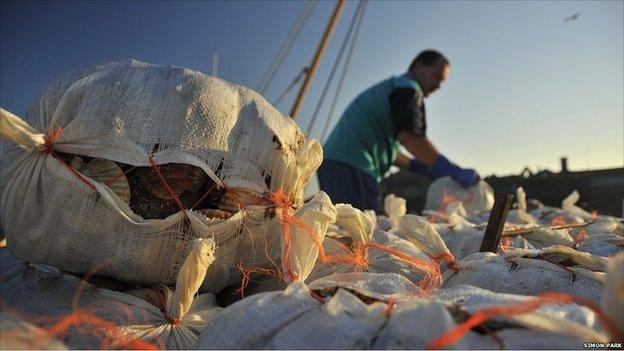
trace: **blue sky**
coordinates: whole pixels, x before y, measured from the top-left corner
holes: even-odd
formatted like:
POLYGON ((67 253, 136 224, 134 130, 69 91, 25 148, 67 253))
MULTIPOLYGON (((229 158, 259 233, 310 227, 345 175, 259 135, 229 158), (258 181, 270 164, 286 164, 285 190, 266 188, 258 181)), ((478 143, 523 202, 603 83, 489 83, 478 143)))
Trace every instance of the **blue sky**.
MULTIPOLYGON (((518 174, 523 167, 559 169, 559 157, 568 156, 571 170, 624 166, 624 6, 622 1, 596 2, 532 1, 369 1, 351 64, 336 110, 338 115, 356 95, 368 86, 389 76, 403 73, 414 56, 423 49, 434 48, 443 52, 451 61, 451 77, 440 90, 427 99, 428 135, 441 151, 461 165, 477 168, 482 175, 518 174), (580 12, 577 20, 565 23, 563 18, 580 12)), ((55 76, 65 71, 92 64, 129 57, 156 64, 190 67, 210 74, 214 52, 219 54, 219 77, 255 89, 305 3, 297 1, 116 2, 19 2, 3 1, 0 6, 0 106, 22 115, 38 92, 55 76)), ((320 1, 265 97, 272 102, 311 59, 334 5, 334 1, 320 1)), ((316 105, 357 3, 349 0, 297 119, 304 130, 316 105)), ((297 91, 293 91, 277 108, 287 114, 297 91)), ((326 119, 336 81, 318 118, 326 119)), ((319 137, 322 126, 312 130, 311 137, 319 137)))

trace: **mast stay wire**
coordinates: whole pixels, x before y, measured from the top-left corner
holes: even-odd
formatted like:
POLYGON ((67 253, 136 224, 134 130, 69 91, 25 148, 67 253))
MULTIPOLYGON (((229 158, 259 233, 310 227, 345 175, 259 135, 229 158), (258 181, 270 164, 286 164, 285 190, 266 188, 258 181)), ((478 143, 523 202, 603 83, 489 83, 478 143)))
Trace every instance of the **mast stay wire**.
POLYGON ((309 67, 305 66, 295 78, 285 89, 275 101, 273 104, 276 107, 282 100, 295 86, 307 73, 308 75, 309 67))
POLYGON ((321 94, 319 101, 316 106, 305 132, 306 137, 308 137, 313 129, 320 110, 324 102, 325 97, 333 80, 334 76, 341 61, 345 50, 348 44, 352 37, 352 33, 361 12, 363 8, 363 1, 360 1, 355 11, 340 49, 325 85, 321 94))
POLYGON ((334 98, 324 126, 323 131, 319 139, 320 142, 323 143, 327 134, 329 125, 333 115, 336 105, 338 99, 345 79, 355 46, 359 32, 363 19, 364 14, 368 0, 362 0, 363 4, 353 37, 345 63, 343 67, 336 92, 334 95, 334 98))
POLYGON ((318 0, 313 0, 315 1, 308 2, 304 8, 303 8, 285 40, 262 77, 256 89, 261 94, 267 91, 277 72, 286 58, 299 35, 317 4, 318 0))

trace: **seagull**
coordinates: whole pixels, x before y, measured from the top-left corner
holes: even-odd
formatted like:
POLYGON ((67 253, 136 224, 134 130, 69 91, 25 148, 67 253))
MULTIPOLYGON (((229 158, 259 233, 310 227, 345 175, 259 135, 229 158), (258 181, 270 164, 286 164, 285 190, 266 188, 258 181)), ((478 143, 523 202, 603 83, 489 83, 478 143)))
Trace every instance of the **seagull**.
POLYGON ((576 20, 580 15, 582 13, 576 13, 572 15, 567 17, 564 19, 564 23, 565 23, 576 20))

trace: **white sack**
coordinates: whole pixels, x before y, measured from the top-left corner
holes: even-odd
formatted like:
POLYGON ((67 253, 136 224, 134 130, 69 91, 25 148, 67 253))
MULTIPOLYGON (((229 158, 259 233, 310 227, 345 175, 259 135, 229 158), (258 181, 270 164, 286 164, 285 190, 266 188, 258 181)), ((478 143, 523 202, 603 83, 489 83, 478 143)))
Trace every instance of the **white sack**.
MULTIPOLYGON (((282 261, 282 271, 286 277, 291 269, 295 275, 295 281, 305 281, 309 275, 313 268, 319 255, 319 245, 323 244, 328 225, 336 220, 337 212, 326 193, 320 191, 308 202, 301 207, 297 214, 303 225, 290 225, 291 244, 290 251, 290 267, 286 267, 284 261, 282 261)), ((285 243, 282 239, 282 253, 285 249, 285 243)))
POLYGON ((398 219, 407 213, 406 200, 400 197, 398 197, 393 194, 388 194, 384 199, 384 210, 388 217, 391 223, 391 226, 394 227, 398 226, 398 219))
POLYGON ((577 251, 586 252, 593 255, 604 257, 616 256, 624 251, 624 237, 614 234, 595 234, 593 235, 589 235, 578 243, 577 251))
POLYGON ((610 259, 607 265, 607 278, 604 287, 602 302, 602 308, 618 330, 624 333, 624 254, 620 254, 610 259))
MULTIPOLYGON (((466 257, 458 263, 459 270, 455 272, 446 272, 444 276, 445 280, 442 288, 450 288, 464 284, 490 290, 496 292, 529 295, 537 295, 549 291, 561 292, 585 297, 599 303, 605 277, 603 272, 593 272, 588 267, 578 265, 565 269, 556 264, 540 259, 531 258, 538 254, 549 255, 547 251, 513 249, 501 255, 490 253, 477 253, 466 257)), ((549 258, 554 259, 561 258, 565 260, 575 256, 561 250, 549 258)))
POLYGON ((490 211, 494 203, 494 194, 493 190, 486 182, 482 180, 474 186, 469 188, 464 188, 450 177, 443 177, 434 181, 429 187, 426 200, 425 209, 430 210, 439 210, 444 212, 447 205, 453 202, 461 202, 468 213, 477 213, 485 211, 490 211))
POLYGON ((135 284, 173 284, 178 270, 190 250, 190 241, 196 238, 214 238, 217 247, 216 260, 209 270, 201 290, 214 292, 239 281, 241 277, 236 265, 242 260, 246 266, 270 266, 264 250, 255 248, 253 244, 267 242, 273 256, 278 259, 281 224, 279 216, 266 216, 267 206, 251 206, 238 212, 228 219, 211 219, 196 211, 178 212, 164 219, 146 220, 137 215, 105 184, 87 178, 96 189, 92 189, 52 156, 41 152, 41 134, 58 127, 63 131, 52 146, 55 151, 104 159, 142 167, 150 166, 149 156, 157 164, 182 163, 200 167, 217 185, 269 194, 283 188, 296 210, 303 203, 303 188, 322 160, 322 148, 316 140, 307 141, 293 120, 279 112, 254 91, 189 69, 160 66, 130 60, 102 64, 66 73, 55 80, 36 98, 23 122, 13 119, 7 132, 3 121, 2 135, 27 148, 19 153, 14 146, 2 154, 1 196, 0 218, 11 252, 23 260, 48 264, 73 273, 86 273, 99 262, 112 262, 99 273, 135 284))
MULTIPOLYGON (((203 330, 196 346, 201 349, 422 349, 444 332, 452 330, 464 316, 457 315, 457 309, 473 312, 483 307, 525 301, 531 297, 495 293, 471 287, 461 287, 451 290, 442 290, 429 297, 419 297, 404 293, 400 282, 375 274, 366 274, 370 276, 359 283, 338 275, 334 281, 321 280, 313 290, 298 282, 289 285, 285 291, 263 293, 249 297, 224 309, 214 322, 203 330), (382 283, 393 281, 396 285, 382 283)), ((608 338, 595 329, 595 316, 591 310, 573 304, 565 305, 554 304, 545 306, 525 316, 495 318, 499 320, 512 320, 514 325, 504 326, 496 333, 503 340, 503 349, 510 349, 527 342, 520 339, 530 338, 536 341, 532 344, 542 348, 569 348, 583 341, 604 341, 608 338)), ((468 331, 464 337, 449 347, 463 349, 493 349, 501 346, 490 336, 468 331)))
POLYGON ((63 343, 43 330, 24 320, 25 319, 11 311, 5 309, 5 303, 0 303, 0 349, 5 350, 16 350, 20 349, 27 350, 41 349, 53 350, 64 350, 68 347, 63 343))
MULTIPOLYGON (((347 263, 324 263, 318 260, 307 281, 310 282, 323 278, 331 279, 333 277, 342 273, 363 271, 373 273, 394 273, 403 276, 416 285, 431 274, 431 269, 438 266, 427 255, 411 243, 395 235, 381 231, 376 231, 374 243, 375 242, 391 249, 407 255, 424 263, 424 266, 416 266, 384 251, 374 248, 370 248, 367 253, 367 267, 357 267, 347 263)), ((323 243, 327 255, 334 256, 347 256, 355 254, 350 248, 338 240, 330 237, 326 237, 323 243)))
MULTIPOLYGON (((38 265, 27 265, 19 266, 2 278, 1 293, 2 299, 10 305, 36 316, 62 317, 80 309, 87 309, 91 313, 116 325, 130 340, 138 338, 174 349, 187 349, 193 347, 200 330, 219 312, 214 295, 206 294, 194 298, 204 278, 207 268, 214 260, 214 241, 210 239, 194 239, 192 250, 183 264, 178 276, 174 293, 165 286, 161 306, 155 306, 131 295, 93 287, 68 274, 62 274, 53 267, 38 265)), ((83 348, 100 348, 99 340, 91 333, 70 334, 66 340, 69 346, 83 348)), ((79 327, 89 329, 88 325, 81 325, 79 327)))

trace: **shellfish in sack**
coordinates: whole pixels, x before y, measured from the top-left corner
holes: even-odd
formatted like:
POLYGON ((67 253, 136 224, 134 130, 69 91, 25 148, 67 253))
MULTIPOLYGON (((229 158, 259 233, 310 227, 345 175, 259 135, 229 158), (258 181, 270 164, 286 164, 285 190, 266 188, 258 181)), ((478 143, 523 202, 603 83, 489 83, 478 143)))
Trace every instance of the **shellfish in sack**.
POLYGON ((134 285, 174 284, 177 273, 191 249, 191 240, 198 238, 211 238, 216 242, 215 262, 209 267, 200 291, 217 292, 240 281, 241 273, 235 268, 241 260, 245 266, 272 266, 265 252, 253 245, 266 242, 273 250, 272 255, 280 255, 278 242, 282 226, 279 216, 271 216, 271 194, 280 191, 288 197, 294 213, 302 206, 305 185, 322 161, 322 148, 316 140, 306 140, 293 119, 283 115, 261 96, 250 89, 185 68, 153 65, 133 60, 126 60, 87 67, 61 75, 40 93, 23 119, 2 110, 2 137, 14 143, 2 157, 0 220, 12 254, 25 261, 47 264, 77 274, 87 273, 96 263, 109 262, 99 273, 134 285), (101 160, 114 163, 122 169, 130 187, 130 204, 126 200, 127 188, 119 183, 112 184, 75 169, 62 155, 101 160))

